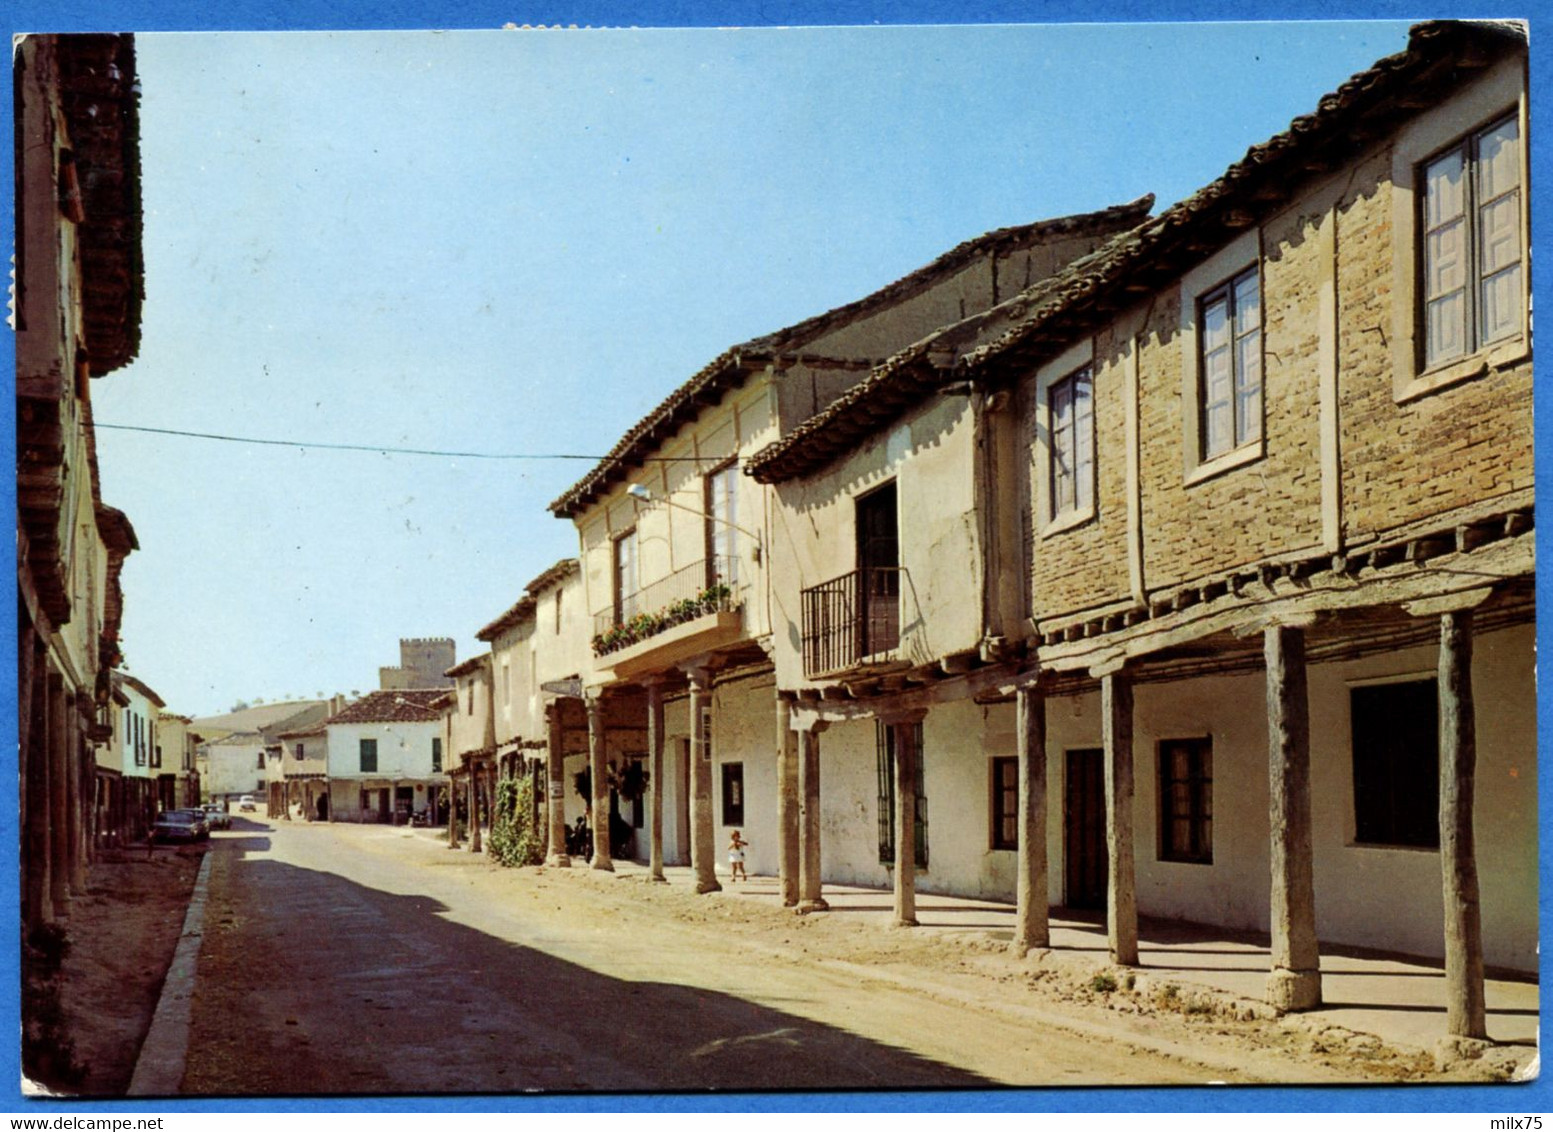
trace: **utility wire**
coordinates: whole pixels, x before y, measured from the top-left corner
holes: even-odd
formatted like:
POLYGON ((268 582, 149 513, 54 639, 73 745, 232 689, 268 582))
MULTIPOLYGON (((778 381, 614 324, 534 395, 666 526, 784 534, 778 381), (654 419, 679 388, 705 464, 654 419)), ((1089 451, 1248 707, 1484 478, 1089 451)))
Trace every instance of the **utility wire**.
MULTIPOLYGON (((448 451, 377 445, 337 443, 246 437, 144 426, 113 424, 97 421, 94 428, 212 440, 257 445, 349 451, 491 460, 569 460, 597 462, 612 458, 607 456, 565 453, 501 453, 448 451)), ((632 462, 707 462, 706 456, 654 456, 635 458, 632 462)))

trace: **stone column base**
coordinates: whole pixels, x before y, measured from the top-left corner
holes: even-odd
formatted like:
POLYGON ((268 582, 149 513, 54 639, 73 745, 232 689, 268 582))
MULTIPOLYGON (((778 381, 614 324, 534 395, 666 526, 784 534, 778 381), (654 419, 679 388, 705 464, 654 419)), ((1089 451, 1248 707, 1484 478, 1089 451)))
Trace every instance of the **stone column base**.
POLYGON ((614 867, 611 859, 607 857, 600 858, 596 857, 590 861, 590 868, 596 871, 615 872, 614 867))
POLYGON ((893 929, 901 929, 919 926, 919 922, 914 917, 908 918, 893 917, 889 926, 893 929))
POLYGON ((570 868, 572 865, 571 857, 567 854, 554 854, 545 861, 546 867, 559 868, 570 868))
POLYGON ((704 894, 723 890, 721 884, 714 879, 710 880, 698 880, 696 884, 695 891, 699 894, 704 894))
POLYGON ((1313 1009, 1321 1005, 1321 979, 1319 971, 1294 971, 1286 969, 1275 969, 1269 973, 1267 984, 1267 1001, 1282 1011, 1299 1011, 1313 1009))
POLYGON ((821 896, 816 898, 799 902, 795 909, 797 914, 807 914, 812 912, 829 911, 829 905, 821 896))
POLYGON ((649 875, 649 883, 656 883, 667 884, 668 882, 666 877, 660 873, 649 875))

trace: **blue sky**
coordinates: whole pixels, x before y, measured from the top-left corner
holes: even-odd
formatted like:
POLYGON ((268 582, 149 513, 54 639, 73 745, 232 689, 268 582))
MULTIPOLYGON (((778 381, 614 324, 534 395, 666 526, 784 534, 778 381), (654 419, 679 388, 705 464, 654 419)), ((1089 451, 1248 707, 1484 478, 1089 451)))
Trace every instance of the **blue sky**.
MULTIPOLYGON (((1405 23, 1200 25, 173 35, 139 37, 147 287, 142 353, 132 366, 94 384, 98 422, 276 439, 499 453, 601 455, 654 404, 727 346, 859 297, 987 229, 1102 207, 1154 191, 1162 208, 1202 185, 1355 71, 1405 45, 1405 23)), ((130 668, 181 712, 210 714, 238 700, 370 689, 402 636, 453 635, 462 657, 479 647, 472 634, 517 599, 526 580, 577 548, 574 528, 544 508, 591 465, 579 460, 478 460, 246 445, 103 430, 99 439, 104 499, 129 513, 143 547, 126 565, 124 646, 130 668)))

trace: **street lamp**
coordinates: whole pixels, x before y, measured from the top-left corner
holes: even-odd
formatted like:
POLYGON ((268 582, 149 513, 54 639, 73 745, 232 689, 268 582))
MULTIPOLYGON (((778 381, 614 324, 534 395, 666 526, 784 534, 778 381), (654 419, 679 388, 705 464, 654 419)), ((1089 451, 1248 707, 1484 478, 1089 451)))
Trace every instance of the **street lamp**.
POLYGON ((753 540, 752 555, 753 561, 758 564, 762 561, 761 534, 722 518, 668 499, 656 499, 648 487, 634 482, 627 487, 627 494, 636 500, 647 503, 658 502, 688 512, 703 519, 723 524, 733 530, 745 534, 753 540))

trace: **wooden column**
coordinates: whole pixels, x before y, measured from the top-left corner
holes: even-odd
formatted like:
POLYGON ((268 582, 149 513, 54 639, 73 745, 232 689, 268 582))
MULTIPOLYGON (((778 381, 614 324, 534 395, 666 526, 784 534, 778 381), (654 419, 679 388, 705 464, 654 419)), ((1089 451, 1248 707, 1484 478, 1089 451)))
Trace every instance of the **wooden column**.
POLYGON ((699 666, 685 668, 690 687, 689 706, 692 738, 690 747, 691 769, 691 861, 695 876, 696 892, 703 893, 721 890, 715 868, 717 848, 712 807, 712 769, 709 726, 710 702, 712 686, 710 669, 699 666))
POLYGON ((1321 1005, 1320 959, 1315 924, 1310 787, 1309 720, 1304 633, 1299 627, 1272 625, 1264 631, 1269 748, 1271 899, 1271 968, 1266 989, 1269 1002, 1283 1010, 1307 1010, 1321 1005))
POLYGON ((1107 894, 1107 935, 1111 961, 1120 965, 1138 965, 1138 948, 1133 839, 1133 692, 1129 675, 1123 670, 1101 676, 1106 819, 1109 872, 1107 894))
POLYGON ((1473 615, 1470 609, 1442 613, 1438 668, 1440 785, 1440 854, 1443 886, 1448 1034, 1454 1037, 1486 1039, 1485 977, 1474 831, 1475 771, 1475 711, 1472 685, 1473 615))
POLYGON ((62 676, 55 675, 50 678, 49 690, 50 810, 50 840, 49 847, 51 900, 56 914, 63 914, 68 908, 70 896, 69 873, 69 806, 68 700, 62 676))
POLYGON ((607 762, 606 739, 602 700, 600 696, 589 696, 586 702, 588 729, 591 794, 593 849, 590 865, 595 870, 614 872, 610 851, 609 792, 607 784, 607 762))
POLYGON ((546 768, 548 784, 547 804, 548 808, 549 850, 546 864, 563 868, 571 866, 571 859, 567 852, 565 808, 565 788, 562 705, 560 701, 553 701, 546 706, 547 745, 546 768))
POLYGON ((1034 684, 1018 688, 1016 695, 1018 776, 1016 907, 1016 921, 1011 950, 1019 957, 1033 949, 1049 947, 1049 894, 1047 836, 1046 706, 1044 690, 1034 684))
POLYGON ((799 825, 800 804, 798 786, 798 736, 791 728, 791 708, 788 700, 777 692, 776 699, 776 725, 779 879, 783 906, 794 907, 800 902, 800 848, 799 825))
POLYGON ((456 795, 457 785, 457 778, 451 772, 448 777, 447 837, 449 850, 458 848, 456 795))
POLYGON ((917 745, 917 726, 925 716, 925 710, 882 717, 893 735, 895 812, 894 830, 893 906, 892 927, 917 927, 915 913, 915 811, 918 752, 917 745))
POLYGON ((480 821, 480 798, 478 764, 471 762, 466 764, 468 777, 468 851, 472 853, 482 852, 482 845, 480 821))
POLYGON ((664 748, 665 744, 663 695, 661 681, 653 680, 646 684, 647 706, 647 731, 648 745, 650 850, 649 855, 650 881, 667 883, 664 873, 663 824, 664 748))
POLYGON ((821 872, 821 819, 820 734, 826 724, 815 722, 802 732, 801 755, 799 766, 799 790, 801 798, 800 823, 800 900, 797 911, 808 912, 825 910, 829 907, 822 895, 821 872))

